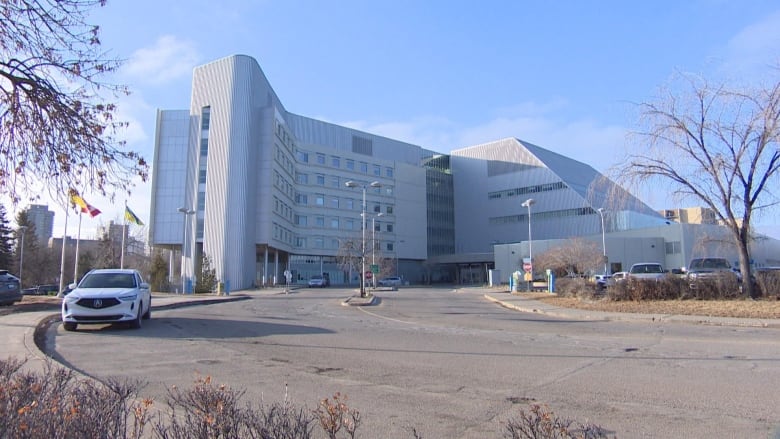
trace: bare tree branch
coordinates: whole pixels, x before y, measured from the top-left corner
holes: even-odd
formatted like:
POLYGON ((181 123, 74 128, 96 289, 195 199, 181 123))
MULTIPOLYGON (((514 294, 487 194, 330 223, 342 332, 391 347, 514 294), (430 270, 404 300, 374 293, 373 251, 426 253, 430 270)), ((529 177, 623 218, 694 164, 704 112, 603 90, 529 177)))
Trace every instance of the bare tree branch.
POLYGON ((147 179, 149 166, 138 153, 126 149, 125 142, 116 138, 118 131, 126 127, 127 123, 115 120, 117 105, 104 99, 106 95, 114 99, 129 92, 125 86, 104 82, 101 78, 115 71, 120 65, 120 61, 108 57, 100 48, 98 27, 87 24, 85 20, 89 10, 105 4, 105 0, 7 0, 0 3, 0 194, 8 195, 16 204, 26 195, 33 201, 41 195, 32 191, 37 182, 42 182, 53 198, 64 202, 72 189, 96 191, 113 198, 117 191, 129 192, 134 178, 147 179))

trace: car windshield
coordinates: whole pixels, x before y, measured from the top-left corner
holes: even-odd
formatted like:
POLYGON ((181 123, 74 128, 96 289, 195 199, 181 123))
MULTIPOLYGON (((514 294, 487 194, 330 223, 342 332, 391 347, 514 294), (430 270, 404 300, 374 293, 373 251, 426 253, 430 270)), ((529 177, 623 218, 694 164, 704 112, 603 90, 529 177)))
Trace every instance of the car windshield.
POLYGON ((725 259, 715 258, 706 258, 704 259, 694 260, 691 265, 691 269, 703 269, 701 268, 710 269, 730 269, 730 265, 725 259))
POLYGON ((135 279, 133 275, 128 273, 94 273, 86 276, 78 287, 81 288, 132 288, 136 287, 135 283, 135 279))
POLYGON ((631 272, 636 274, 639 273, 662 273, 663 271, 660 265, 654 264, 645 264, 632 267, 631 272))

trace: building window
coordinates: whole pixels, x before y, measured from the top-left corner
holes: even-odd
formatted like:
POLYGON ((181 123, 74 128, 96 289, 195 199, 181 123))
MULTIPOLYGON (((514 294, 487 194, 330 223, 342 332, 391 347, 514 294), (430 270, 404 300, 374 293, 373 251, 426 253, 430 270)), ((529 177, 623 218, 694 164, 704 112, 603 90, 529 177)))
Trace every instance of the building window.
POLYGON ((316 194, 315 197, 315 204, 318 206, 324 206, 325 202, 325 198, 324 194, 316 194))
POLYGON ((199 192, 197 198, 197 210, 200 211, 204 211, 205 209, 205 192, 199 192))
POLYGON ((314 241, 314 248, 321 249, 324 247, 324 239, 322 238, 315 238, 314 241))
POLYGON ((325 176, 321 174, 317 174, 316 177, 316 184, 319 185, 324 185, 325 183, 325 176))
POLYGON ((337 218, 332 218, 330 221, 330 227, 334 229, 338 229, 339 227, 339 219, 337 218))
POLYGON ((306 194, 296 193, 295 198, 296 203, 302 205, 307 205, 308 203, 308 197, 306 194))
POLYGON ((316 217, 315 222, 317 227, 324 227, 324 217, 316 217))
POLYGON ((393 214, 393 206, 387 206, 386 209, 386 213, 389 214, 393 214))
POLYGON ((200 147, 200 155, 203 156, 207 156, 208 154, 208 138, 201 138, 200 147))
POLYGON ((387 251, 393 251, 394 249, 394 244, 392 243, 387 243, 387 248, 386 246, 387 251))
POLYGON ((368 173, 368 164, 365 162, 360 162, 360 172, 364 173, 368 173))
POLYGON ((206 170, 204 169, 200 169, 199 172, 199 183, 201 184, 205 184, 206 182, 206 170))
POLYGON ((339 208, 339 200, 337 197, 333 197, 332 199, 331 197, 331 207, 334 208, 339 208))
POLYGON ((347 199, 346 202, 346 209, 350 210, 354 210, 354 200, 352 199, 347 199))
POLYGON ((331 179, 331 186, 335 188, 339 188, 341 187, 340 182, 340 178, 337 176, 332 176, 331 179))
POLYGON ((297 175, 297 180, 298 184, 308 184, 308 175, 306 174, 300 173, 298 174, 297 175))
POLYGON ((210 107, 207 106, 202 108, 202 114, 201 116, 202 120, 202 124, 201 129, 204 131, 208 131, 210 127, 210 107))
POLYGON ((299 248, 305 248, 306 246, 306 238, 300 237, 299 236, 296 240, 296 246, 299 248))
POLYGON ((681 253, 681 242, 679 241, 673 241, 671 242, 666 242, 665 245, 665 253, 668 254, 677 254, 681 253))
POLYGON ((346 168, 349 170, 354 170, 355 168, 355 164, 354 160, 348 159, 346 161, 346 168))
POLYGON ((391 224, 387 224, 386 229, 387 232, 393 232, 393 225, 391 224))
POLYGON ((373 211, 376 213, 380 213, 381 211, 381 206, 379 204, 375 204, 373 208, 373 211))
POLYGON ((332 167, 339 168, 340 168, 340 158, 338 157, 333 156, 331 159, 331 163, 332 167))
POLYGON ((303 151, 298 151, 296 154, 298 161, 302 163, 308 163, 309 159, 308 153, 303 151))
POLYGON ((317 164, 319 164, 323 165, 326 163, 326 159, 324 154, 317 154, 317 164))
POLYGON ((354 230, 355 228, 354 220, 352 219, 346 219, 345 222, 345 229, 350 230, 354 230))
POLYGON ((296 225, 301 226, 307 226, 307 217, 305 216, 300 215, 296 215, 295 220, 296 225))

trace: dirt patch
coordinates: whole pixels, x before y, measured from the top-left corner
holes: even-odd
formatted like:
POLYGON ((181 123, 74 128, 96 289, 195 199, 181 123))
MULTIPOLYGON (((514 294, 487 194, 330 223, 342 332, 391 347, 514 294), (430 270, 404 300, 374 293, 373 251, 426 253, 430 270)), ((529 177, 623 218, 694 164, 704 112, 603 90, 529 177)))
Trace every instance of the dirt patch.
POLYGON ((61 308, 61 299, 54 296, 23 296, 22 301, 16 303, 8 306, 0 306, 0 316, 20 312, 56 311, 61 308))
POLYGON ((694 315, 714 317, 754 318, 759 319, 780 319, 780 300, 753 300, 749 299, 729 300, 680 300, 658 301, 611 301, 607 299, 595 299, 589 300, 577 298, 559 297, 545 293, 541 294, 528 295, 545 303, 561 307, 596 311, 676 315, 694 315))

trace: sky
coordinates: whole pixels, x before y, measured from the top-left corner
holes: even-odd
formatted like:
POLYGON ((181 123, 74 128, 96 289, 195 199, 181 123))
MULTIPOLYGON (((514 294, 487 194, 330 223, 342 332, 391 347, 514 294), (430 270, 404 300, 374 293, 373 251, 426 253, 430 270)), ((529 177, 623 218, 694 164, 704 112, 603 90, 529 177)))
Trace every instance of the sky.
MULTIPOLYGON (((189 109, 193 67, 234 53, 255 57, 287 111, 393 138, 445 153, 454 149, 508 137, 516 137, 583 162, 605 173, 630 153, 625 136, 636 128, 636 104, 655 100, 661 87, 680 71, 747 82, 761 79, 780 58, 780 2, 757 0, 590 1, 332 0, 112 1, 93 11, 87 22, 101 26, 102 47, 125 62, 113 81, 128 85, 133 94, 119 101, 120 117, 131 124, 123 135, 130 147, 153 162, 156 109, 189 109)), ((108 200, 85 191, 84 198, 104 212, 99 217, 83 219, 81 238, 91 238, 99 225, 122 221, 124 200, 108 200)), ((145 223, 149 220, 151 181, 139 182, 126 202, 145 223)), ((675 208, 664 192, 643 187, 637 195, 654 209, 675 208)), ((774 214, 758 217, 758 230, 780 238, 780 222, 774 214)), ((54 236, 63 235, 65 211, 50 204, 55 213, 54 236)), ((74 237, 76 232, 71 219, 67 233, 74 237)))

